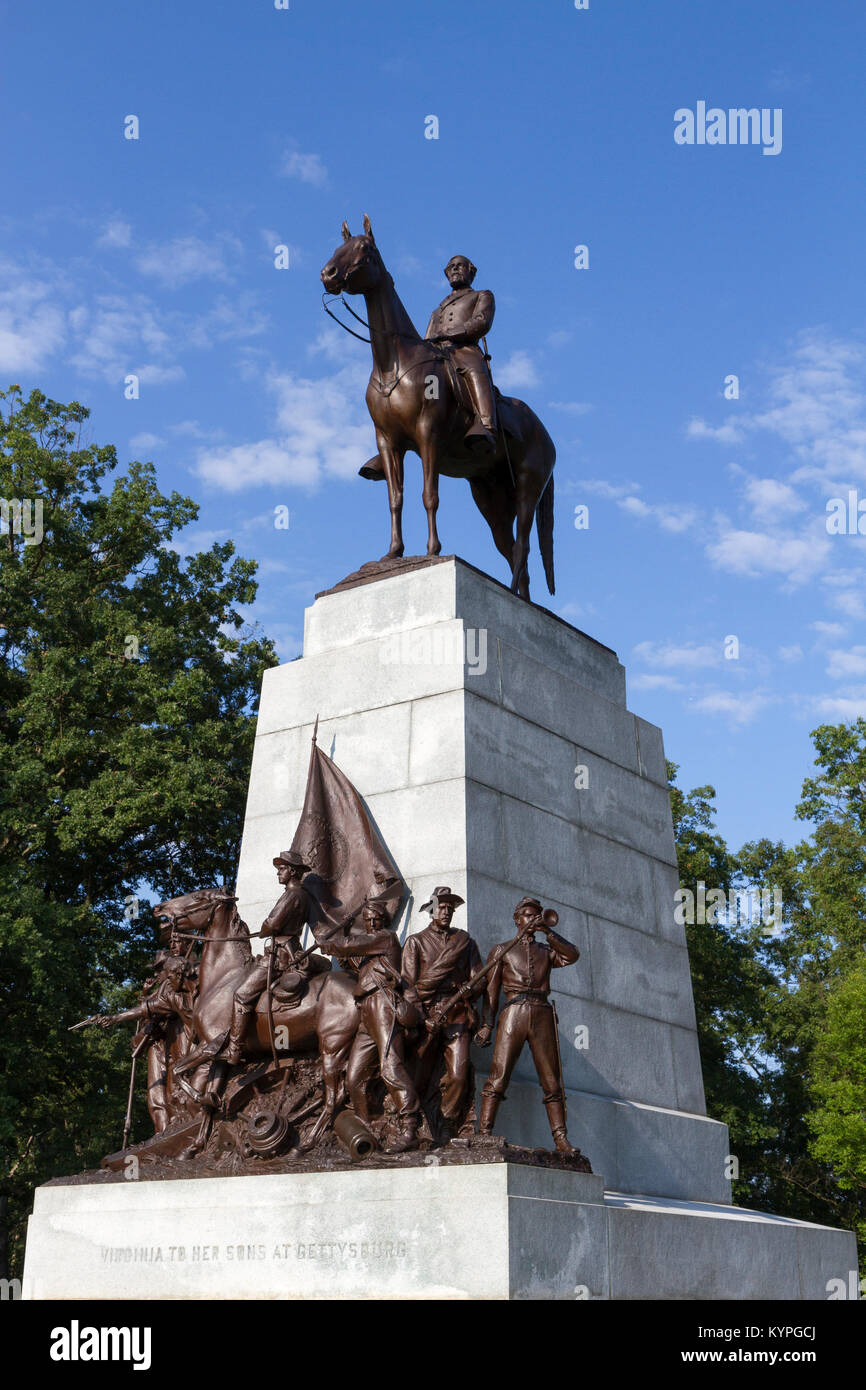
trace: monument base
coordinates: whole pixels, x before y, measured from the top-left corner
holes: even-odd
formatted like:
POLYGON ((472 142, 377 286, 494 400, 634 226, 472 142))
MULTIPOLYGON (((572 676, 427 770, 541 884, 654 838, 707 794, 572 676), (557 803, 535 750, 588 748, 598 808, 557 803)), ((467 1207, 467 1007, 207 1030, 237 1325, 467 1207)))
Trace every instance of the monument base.
POLYGON ((37 1189, 29 1226, 22 1293, 25 1299, 358 1299, 827 1300, 829 1280, 849 1281, 849 1271, 856 1270, 856 1243, 851 1233, 727 1206, 606 1193, 601 1176, 504 1163, 439 1166, 431 1159, 429 1166, 402 1169, 52 1186, 37 1189))

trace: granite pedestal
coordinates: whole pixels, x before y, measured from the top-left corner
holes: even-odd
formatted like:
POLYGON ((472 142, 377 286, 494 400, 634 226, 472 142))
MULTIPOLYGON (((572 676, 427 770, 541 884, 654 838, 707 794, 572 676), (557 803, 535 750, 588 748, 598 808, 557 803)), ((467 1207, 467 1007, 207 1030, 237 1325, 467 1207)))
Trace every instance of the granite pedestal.
POLYGON ((424 1168, 47 1187, 39 1188, 29 1230, 23 1296, 28 1299, 553 1299, 560 1300, 827 1299, 830 1280, 848 1281, 854 1239, 846 1233, 732 1208, 604 1194, 602 1177, 503 1164, 449 1167, 432 1164, 424 1168))

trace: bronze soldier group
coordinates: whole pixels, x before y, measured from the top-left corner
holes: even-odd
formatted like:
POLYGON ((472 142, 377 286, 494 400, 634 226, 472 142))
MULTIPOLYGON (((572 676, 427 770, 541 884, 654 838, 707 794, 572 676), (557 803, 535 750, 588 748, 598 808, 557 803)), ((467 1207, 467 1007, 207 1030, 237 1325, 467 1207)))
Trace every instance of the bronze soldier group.
MULTIPOLYGON (((317 978, 331 972, 333 959, 350 978, 358 1022, 345 1057, 342 1096, 348 1109, 362 1126, 373 1126, 368 1088, 377 1077, 384 1087, 393 1136, 383 1146, 396 1155, 419 1147, 419 1131, 425 1118, 431 1144, 469 1145, 474 1135, 489 1136, 523 1046, 528 1042, 540 1083, 556 1151, 576 1154, 568 1140, 556 1011, 549 997, 551 971, 577 962, 579 951, 554 930, 559 918, 533 897, 524 897, 513 912, 517 936, 493 948, 484 964, 475 940, 453 920, 465 900, 446 886, 437 887, 421 910, 430 914, 430 924, 400 944, 391 924, 387 901, 392 885, 373 884, 356 916, 336 929, 317 923, 315 898, 303 884, 310 869, 299 854, 289 849, 273 859, 284 892, 260 929, 268 941, 264 955, 250 958, 232 995, 231 1025, 221 1041, 206 1050, 219 1062, 220 1083, 198 1093, 178 1074, 180 1088, 200 1104, 218 1109, 227 1071, 249 1063, 250 1016, 265 993, 268 1010, 298 1008, 317 978), (476 1122, 470 1041, 487 1048, 496 1029, 490 1074, 483 1088, 480 1123, 476 1122), (304 927, 310 927, 314 946, 302 948, 304 927)), ((197 967, 178 953, 187 937, 172 925, 153 988, 138 1005, 114 1016, 94 1019, 106 1028, 127 1021, 143 1022, 149 1031, 148 1078, 151 1115, 158 1133, 166 1127, 165 1082, 171 1058, 187 1071, 194 1043, 193 1012, 197 967), (166 1029, 183 1038, 181 1047, 167 1048, 166 1029)), ((193 1146, 181 1156, 193 1156, 200 1146, 193 1146)))

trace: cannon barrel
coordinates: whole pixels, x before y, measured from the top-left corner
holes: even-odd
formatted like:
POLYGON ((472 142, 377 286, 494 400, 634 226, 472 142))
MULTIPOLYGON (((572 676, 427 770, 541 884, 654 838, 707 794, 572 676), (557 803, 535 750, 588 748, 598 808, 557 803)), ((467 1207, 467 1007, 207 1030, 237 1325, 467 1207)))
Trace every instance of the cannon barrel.
POLYGON ((347 1150, 352 1160, 358 1162, 367 1157, 378 1147, 375 1138, 359 1118, 349 1110, 343 1110, 334 1122, 333 1129, 337 1137, 347 1150))

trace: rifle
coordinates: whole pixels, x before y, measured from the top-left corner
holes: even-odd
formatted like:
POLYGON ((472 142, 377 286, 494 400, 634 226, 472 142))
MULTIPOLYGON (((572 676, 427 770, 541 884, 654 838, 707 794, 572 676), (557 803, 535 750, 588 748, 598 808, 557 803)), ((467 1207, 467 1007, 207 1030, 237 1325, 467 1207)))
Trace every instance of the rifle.
POLYGON ((423 1039, 418 1049, 418 1057, 423 1056, 431 1045, 434 1038, 444 1025, 448 1014, 456 1005, 471 994, 475 986, 487 977, 507 953, 526 935, 533 933, 541 923, 553 929, 558 923, 560 915, 553 909, 547 909, 524 928, 511 940, 499 947, 484 966, 473 974, 465 984, 438 1007, 434 1015, 427 1023, 427 1037, 423 1039))
POLYGON ((137 1059, 151 1043, 152 1025, 148 1022, 145 1026, 144 1034, 132 1052, 130 1079, 128 1091, 128 1100, 124 1123, 122 1146, 122 1151, 126 1151, 132 1120, 132 1114, 137 1059))

